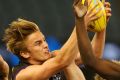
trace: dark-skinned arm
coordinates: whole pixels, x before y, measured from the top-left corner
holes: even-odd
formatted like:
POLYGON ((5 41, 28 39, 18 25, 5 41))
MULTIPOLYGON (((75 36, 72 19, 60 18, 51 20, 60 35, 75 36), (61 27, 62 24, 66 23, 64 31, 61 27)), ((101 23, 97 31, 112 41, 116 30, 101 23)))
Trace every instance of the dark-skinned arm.
POLYGON ((83 61, 83 63, 92 69, 104 78, 108 80, 120 80, 120 65, 114 63, 110 61, 97 58, 93 55, 94 53, 92 49, 92 47, 87 33, 85 24, 84 20, 85 22, 85 18, 87 14, 83 17, 82 18, 78 18, 79 16, 76 17, 76 31, 77 35, 78 45, 80 51, 81 57, 83 61))

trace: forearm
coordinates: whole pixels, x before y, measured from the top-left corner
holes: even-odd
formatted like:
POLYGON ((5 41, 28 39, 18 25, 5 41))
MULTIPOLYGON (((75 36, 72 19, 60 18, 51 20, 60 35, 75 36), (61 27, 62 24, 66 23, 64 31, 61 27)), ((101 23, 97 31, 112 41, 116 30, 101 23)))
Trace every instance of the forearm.
MULTIPOLYGON (((106 33, 106 29, 104 29, 104 30, 100 32, 96 32, 96 33, 93 38, 91 42, 93 51, 95 56, 98 58, 101 58, 102 57, 103 49, 104 51, 105 39, 106 33)), ((83 63, 81 59, 80 52, 78 50, 78 54, 75 60, 76 64, 78 65, 83 64, 83 63)))
POLYGON ((84 63, 91 68, 101 75, 103 77, 110 80, 115 80, 113 79, 118 80, 120 79, 120 65, 117 65, 109 61, 96 58, 95 57, 93 54, 92 49, 90 42, 88 38, 87 32, 84 27, 84 23, 80 22, 75 23, 78 25, 78 23, 82 25, 78 27, 76 27, 77 36, 78 40, 78 44, 81 55, 81 57, 84 63))
POLYGON ((85 78, 82 72, 78 66, 73 62, 74 63, 72 63, 67 67, 64 69, 65 77, 66 75, 67 80, 85 80, 85 78))
POLYGON ((67 41, 60 50, 61 53, 58 55, 61 59, 62 57, 62 61, 67 61, 67 63, 71 63, 71 61, 72 61, 75 56, 76 58, 77 52, 77 48, 76 44, 77 46, 76 33, 76 29, 75 27, 71 35, 67 41))
MULTIPOLYGON (((79 49, 78 50, 78 45, 76 32, 76 26, 75 26, 73 31, 72 34, 74 34, 74 41, 73 45, 76 41, 74 52, 78 53, 77 54, 75 58, 75 63, 78 65, 82 64, 82 62, 79 49)), ((72 36, 72 35, 71 34, 71 36, 72 36)), ((72 39, 73 39, 73 38, 72 37, 72 39)))
MULTIPOLYGON (((98 58, 101 58, 102 57, 103 49, 104 51, 105 39, 106 33, 106 29, 102 30, 104 31, 98 32, 96 33, 93 38, 91 42, 93 51, 95 56, 98 58)), ((78 54, 75 60, 76 64, 78 65, 83 64, 82 60, 81 59, 80 52, 78 50, 78 54)))
POLYGON ((105 39, 106 33, 106 29, 104 29, 104 30, 100 32, 96 32, 94 37, 93 38, 91 42, 94 54, 97 58, 98 58, 102 57, 103 49, 104 51, 105 39))
POLYGON ((81 21, 77 20, 76 21, 76 29, 78 44, 79 50, 81 54, 82 61, 86 64, 90 64, 93 63, 91 64, 95 63, 95 57, 92 53, 91 55, 92 52, 93 54, 91 44, 89 39, 88 36, 87 32, 85 28, 84 20, 79 20, 81 21))
POLYGON ((96 64, 90 67, 92 68, 92 69, 96 71, 96 73, 98 73, 100 75, 102 75, 100 76, 108 80, 120 80, 120 64, 117 64, 107 60, 97 59, 96 62, 96 64), (100 66, 101 65, 103 66, 100 66))

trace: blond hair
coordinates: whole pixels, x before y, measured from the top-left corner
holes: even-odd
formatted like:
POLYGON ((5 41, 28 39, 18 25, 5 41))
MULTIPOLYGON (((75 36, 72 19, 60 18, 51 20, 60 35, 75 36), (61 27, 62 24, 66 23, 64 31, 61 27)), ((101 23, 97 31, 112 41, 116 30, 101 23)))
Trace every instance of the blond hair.
POLYGON ((26 50, 25 43, 24 45, 24 40, 25 40, 27 36, 39 30, 38 26, 34 23, 23 19, 18 18, 20 19, 18 19, 15 21, 13 21, 5 31, 5 33, 3 39, 3 40, 6 44, 8 50, 13 53, 17 55, 17 56, 21 56, 19 55, 20 51, 25 50, 26 50))

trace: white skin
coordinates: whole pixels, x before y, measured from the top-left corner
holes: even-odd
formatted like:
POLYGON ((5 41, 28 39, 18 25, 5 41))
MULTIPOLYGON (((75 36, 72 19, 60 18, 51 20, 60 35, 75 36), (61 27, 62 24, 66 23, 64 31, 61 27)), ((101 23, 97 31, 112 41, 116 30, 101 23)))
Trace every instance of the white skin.
MULTIPOLYGON (((103 45, 104 45, 104 41, 105 41, 105 32, 106 30, 104 30, 100 32, 95 35, 94 39, 93 39, 92 44, 93 44, 93 48, 95 52, 98 53, 96 54, 97 57, 100 57, 103 50, 103 49, 104 46, 103 45), (98 47, 98 49, 95 49, 96 48, 98 47), (96 44, 97 41, 97 44, 96 44), (98 42, 100 42, 98 43, 98 42)), ((66 74, 66 76, 68 80, 77 80, 78 79, 79 80, 79 79, 83 79, 83 80, 86 79, 82 76, 84 74, 80 73, 81 71, 78 69, 78 67, 74 64, 74 62, 71 63, 68 67, 64 68, 64 70, 66 74), (79 75, 74 75, 75 73, 79 75), (73 71, 73 68, 74 68, 74 71, 73 71), (79 74, 78 74, 79 73, 79 74), (81 75, 80 75, 81 74, 81 75), (81 78, 80 78, 81 77, 81 78)), ((74 33, 75 31, 73 31, 73 34, 71 35, 72 36, 74 35, 75 38, 76 34, 74 33)), ((77 52, 77 48, 75 50, 77 52)), ((81 60, 78 60, 81 61, 81 60)), ((92 18, 92 17, 91 17, 92 18)), ((87 23, 86 24, 87 24, 87 23)), ((73 39, 74 39, 74 38, 73 39)), ((80 58, 79 59, 80 59, 80 58)))
MULTIPOLYGON (((105 40, 106 30, 105 28, 103 31, 99 32, 96 33, 91 43, 93 48, 94 54, 96 57, 100 58, 101 57, 103 52, 105 40)), ((66 68, 64 70, 66 76, 68 80, 76 80, 79 79, 77 80, 81 79, 79 78, 79 74, 75 74, 77 73, 77 68, 75 64, 74 66, 74 62, 72 63, 70 64, 72 65, 70 65, 66 68), (76 72, 72 70, 75 69, 76 71, 76 72)), ((95 14, 98 12, 92 14, 92 13, 90 10, 87 14, 86 16, 85 14, 86 19, 85 22, 86 24, 84 25, 86 25, 90 24, 86 22, 90 22, 91 19, 93 19, 93 20, 98 18, 96 17, 94 18, 95 14), (90 16, 88 15, 92 15, 90 14, 94 15, 94 16, 90 16)), ((103 3, 105 4, 105 8, 107 16, 107 23, 109 20, 110 15, 111 17, 111 12, 110 3, 108 2, 103 3)), ((75 60, 77 65, 83 64, 82 63, 79 52, 78 50, 78 54, 75 60)), ((73 6, 75 7, 76 6, 77 7, 81 5, 80 2, 77 4, 73 6)), ((79 8, 78 11, 75 12, 78 12, 79 15, 79 8)), ((73 33, 76 32, 74 29, 73 33)), ((76 51, 78 49, 77 47, 76 51)), ((79 26, 81 26, 80 24, 79 26)))
MULTIPOLYGON (((59 54, 53 58, 52 59, 49 51, 48 46, 43 35, 40 31, 36 31, 38 32, 35 32, 28 36, 26 40, 25 39, 25 43, 27 47, 28 51, 22 51, 21 50, 20 55, 27 59, 28 62, 32 64, 35 64, 33 65, 32 65, 20 71, 16 77, 16 80, 45 80, 49 79, 49 77, 56 73, 57 72, 58 72, 62 69, 68 66, 73 60, 77 52, 76 51, 76 47, 77 43, 75 33, 73 33, 69 39, 65 44, 59 51, 60 54, 59 54), (73 59, 70 58, 72 57, 73 59), (43 74, 44 72, 44 76, 43 74), (70 46, 72 47, 69 47, 70 46)), ((76 70, 77 72, 77 68, 74 67, 76 70)), ((80 80, 84 80, 84 76, 83 79, 80 80)))
POLYGON ((32 64, 41 64, 48 59, 51 58, 51 55, 49 51, 48 45, 43 34, 39 31, 35 32, 34 34, 32 34, 28 37, 26 42, 25 43, 27 46, 27 50, 28 48, 29 52, 28 56, 25 57, 28 57, 28 61, 32 64))
MULTIPOLYGON (((0 56, 0 71, 2 75, 3 73, 2 80, 8 80, 9 68, 8 64, 4 61, 1 55, 0 56)), ((0 79, 1 79, 1 78, 0 77, 0 79)))
POLYGON ((66 42, 66 44, 59 50, 55 52, 59 52, 60 53, 56 56, 52 58, 51 59, 51 55, 48 48, 48 45, 45 40, 44 35, 39 31, 37 31, 33 33, 28 36, 27 37, 24 42, 25 43, 28 50, 26 51, 20 51, 20 55, 26 59, 30 64, 34 64, 32 65, 31 65, 24 69, 19 72, 16 77, 16 80, 47 80, 53 75, 69 65, 73 60, 76 56, 77 52, 73 51, 76 49, 76 45, 71 43, 75 42, 73 41, 75 40, 70 38, 74 38, 74 34, 72 37, 69 38, 71 39, 66 42), (74 45, 70 47, 69 47, 70 45, 74 45))

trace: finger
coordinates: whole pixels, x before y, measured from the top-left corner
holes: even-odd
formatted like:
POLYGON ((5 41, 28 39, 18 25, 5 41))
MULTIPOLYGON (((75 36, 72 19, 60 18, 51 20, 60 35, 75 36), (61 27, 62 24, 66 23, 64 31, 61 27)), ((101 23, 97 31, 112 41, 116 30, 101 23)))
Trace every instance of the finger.
POLYGON ((78 4, 79 0, 74 0, 73 5, 74 6, 78 4))
POLYGON ((92 13, 90 16, 93 17, 93 16, 97 16, 97 14, 101 14, 102 13, 101 9, 102 11, 102 8, 98 8, 100 9, 93 12, 92 13))
POLYGON ((110 7, 112 5, 108 2, 105 2, 104 5, 106 7, 110 7))
POLYGON ((108 22, 110 18, 112 15, 113 14, 107 14, 106 18, 107 20, 106 21, 108 22))
POLYGON ((98 16, 95 16, 89 19, 92 21, 98 20, 102 15, 103 17, 103 14, 102 14, 98 16))
POLYGON ((102 8, 99 8, 99 9, 93 12, 89 15, 89 18, 93 20, 93 19, 95 20, 102 16, 103 14, 101 14, 102 13, 102 8), (101 14, 101 15, 100 15, 101 14))
POLYGON ((99 10, 95 10, 97 11, 91 13, 89 17, 91 18, 96 16, 100 16, 98 15, 102 13, 101 9, 103 8, 99 8, 99 10))
POLYGON ((111 12, 111 8, 105 8, 106 13, 106 17, 107 21, 106 19, 107 23, 112 15, 111 12))
POLYGON ((113 15, 111 13, 107 13, 106 15, 107 17, 111 17, 113 15))
POLYGON ((92 0, 90 0, 88 1, 88 5, 89 7, 92 2, 92 0))
POLYGON ((84 5, 80 2, 82 1, 80 1, 75 5, 79 7, 83 6, 84 5))
POLYGON ((85 7, 83 7, 83 10, 79 9, 79 7, 77 6, 73 7, 75 8, 75 11, 77 15, 77 17, 81 18, 82 17, 86 14, 87 8, 85 7))
POLYGON ((79 13, 79 8, 76 6, 74 6, 74 8, 75 14, 77 18, 81 15, 77 13, 79 13))
POLYGON ((79 0, 74 0, 73 5, 74 12, 76 15, 76 7, 78 3, 79 0))
POLYGON ((102 3, 105 3, 105 0, 102 0, 102 3))
POLYGON ((111 8, 105 8, 106 13, 110 13, 111 12, 111 8))
POLYGON ((76 6, 73 6, 74 10, 75 15, 77 13, 76 6))
POLYGON ((88 6, 89 3, 88 0, 85 0, 84 5, 84 6, 88 6))
POLYGON ((80 9, 76 6, 74 6, 74 7, 76 14, 79 10, 80 9))
POLYGON ((90 9, 88 10, 88 14, 91 14, 93 11, 93 9, 94 11, 97 6, 98 8, 99 3, 98 3, 90 9))

